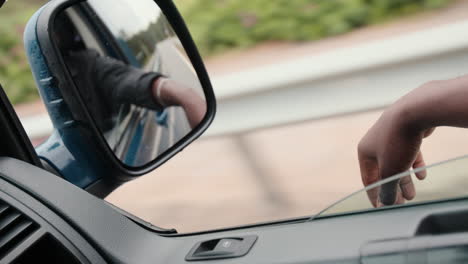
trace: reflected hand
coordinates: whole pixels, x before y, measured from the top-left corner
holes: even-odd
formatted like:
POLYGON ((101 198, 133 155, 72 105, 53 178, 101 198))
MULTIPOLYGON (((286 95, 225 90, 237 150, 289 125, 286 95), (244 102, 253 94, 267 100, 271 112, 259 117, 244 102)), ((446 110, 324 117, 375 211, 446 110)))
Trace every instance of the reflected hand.
POLYGON ((170 106, 181 106, 184 110, 186 114, 191 128, 195 128, 203 119, 206 113, 206 102, 199 94, 195 92, 193 88, 188 87, 181 83, 173 80, 160 77, 153 84, 152 90, 153 96, 156 100, 158 102, 165 107, 170 106), (158 86, 160 90, 158 93, 158 86))

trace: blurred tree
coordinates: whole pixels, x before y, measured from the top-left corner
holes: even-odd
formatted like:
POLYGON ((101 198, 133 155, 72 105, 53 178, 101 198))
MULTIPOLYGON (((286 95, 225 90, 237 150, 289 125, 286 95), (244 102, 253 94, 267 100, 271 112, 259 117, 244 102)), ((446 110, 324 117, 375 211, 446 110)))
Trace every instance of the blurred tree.
MULTIPOLYGON (((399 16, 406 15, 425 10, 442 7, 455 0, 292 0, 253 0, 249 1, 237 0, 175 0, 181 11, 201 52, 205 55, 213 54, 227 49, 247 47, 263 41, 273 40, 288 41, 310 41, 333 35, 340 34, 371 24, 383 22, 399 16)), ((31 74, 23 48, 22 35, 26 22, 30 17, 46 0, 17 0, 7 2, 0 10, 0 80, 10 99, 14 103, 26 102, 38 98, 37 90, 31 74)))
POLYGON ((240 48, 252 45, 256 43, 269 40, 292 41, 310 41, 329 36, 345 33, 357 28, 371 24, 380 23, 401 16, 425 10, 443 7, 454 0, 293 0, 257 0, 253 1, 231 0, 176 0, 182 14, 187 23, 198 46, 203 54, 207 55, 215 53, 231 48, 240 48))
POLYGON ((25 54, 23 46, 23 32, 26 23, 33 13, 38 9, 41 4, 47 2, 43 0, 25 0, 21 1, 8 1, 0 10, 0 81, 13 104, 33 100, 39 97, 25 54))

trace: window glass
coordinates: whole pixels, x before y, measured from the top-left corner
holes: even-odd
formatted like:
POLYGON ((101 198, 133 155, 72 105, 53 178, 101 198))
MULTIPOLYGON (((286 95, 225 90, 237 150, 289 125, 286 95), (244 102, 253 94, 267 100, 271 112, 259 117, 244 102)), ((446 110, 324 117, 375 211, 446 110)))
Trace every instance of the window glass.
POLYGON ((368 194, 372 192, 381 192, 385 184, 399 181, 405 177, 410 177, 414 184, 417 194, 414 199, 410 200, 398 205, 391 205, 395 207, 439 201, 464 198, 468 196, 466 190, 468 186, 468 156, 462 156, 446 161, 439 162, 426 167, 419 168, 409 172, 405 172, 386 179, 371 185, 346 197, 320 212, 320 213, 311 217, 311 220, 326 216, 371 210, 375 208, 369 201, 368 194), (421 171, 425 171, 430 177, 420 180, 414 175, 421 171))
MULTIPOLYGON (((464 34, 468 25, 468 1, 441 0, 373 1, 335 0, 264 0, 252 1, 230 0, 176 0, 177 4, 203 57, 217 97, 217 115, 212 125, 203 136, 157 170, 124 185, 108 196, 106 200, 157 226, 175 228, 180 232, 200 231, 315 215, 342 198, 362 188, 356 151, 358 142, 389 105, 411 90, 431 80, 448 79, 467 74, 468 65, 468 44, 460 35, 464 34)), ((0 11, 0 81, 14 105, 34 145, 46 139, 53 129, 38 95, 23 51, 22 34, 26 21, 45 0, 8 1, 0 11)), ((451 198, 463 188, 465 158, 428 170, 428 178, 416 186, 422 188, 415 201, 428 201, 451 198)), ((427 163, 432 164, 466 154, 468 149, 468 132, 463 129, 440 127, 424 143, 422 149, 427 163)), ((156 33, 141 31, 150 21, 132 21, 125 27, 109 29, 116 35, 124 38, 140 33, 130 45, 130 52, 139 44, 149 51, 134 55, 138 63, 145 64, 153 47, 149 43, 156 33)), ((119 21, 124 13, 144 14, 157 6, 136 6, 121 0, 113 11, 100 14, 110 21, 119 21)), ((356 206, 333 213, 339 213, 372 208, 363 191, 356 206)), ((92 1, 97 5, 115 1, 100 1, 92 1)), ((173 34, 160 29, 157 34, 173 34)))
MULTIPOLYGON (((204 59, 218 100, 217 113, 215 120, 204 136, 153 173, 154 177, 142 177, 121 187, 106 199, 159 226, 176 228, 180 232, 198 231, 306 216, 315 215, 335 202, 363 187, 357 157, 357 146, 360 140, 387 107, 401 96, 431 80, 454 78, 466 74, 468 67, 468 56, 464 49, 455 36, 461 33, 468 18, 466 13, 459 11, 468 6, 464 1, 441 1, 439 6, 425 1, 293 1, 190 1, 176 1, 204 59)), ((427 163, 431 164, 466 154, 468 147, 468 132, 461 129, 441 127, 424 142, 422 149, 427 163)), ((458 185, 455 179, 442 187, 430 182, 443 178, 436 175, 433 180, 429 169, 428 181, 419 183, 416 187, 424 185, 427 193, 445 192, 458 185)), ((371 208, 367 199, 363 199, 360 206, 371 208)), ((451 171, 448 164, 444 168, 451 171)))

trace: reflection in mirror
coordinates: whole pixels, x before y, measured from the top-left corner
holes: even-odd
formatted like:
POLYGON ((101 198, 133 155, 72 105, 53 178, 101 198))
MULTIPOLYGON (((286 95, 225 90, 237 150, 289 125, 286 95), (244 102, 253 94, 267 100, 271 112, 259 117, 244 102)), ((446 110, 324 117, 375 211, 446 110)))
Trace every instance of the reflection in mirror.
POLYGON ((126 165, 133 167, 143 166, 152 161, 179 141, 200 123, 206 112, 206 102, 202 87, 183 47, 167 20, 153 0, 89 0, 69 7, 57 16, 54 26, 54 37, 72 78, 97 126, 104 136, 109 146, 120 160, 126 165))

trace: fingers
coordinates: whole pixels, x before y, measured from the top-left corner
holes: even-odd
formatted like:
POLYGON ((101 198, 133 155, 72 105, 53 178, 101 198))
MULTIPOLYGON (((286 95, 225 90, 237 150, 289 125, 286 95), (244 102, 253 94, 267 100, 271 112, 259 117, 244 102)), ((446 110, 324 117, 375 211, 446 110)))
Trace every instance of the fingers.
MULTIPOLYGON (((414 163, 413 164, 413 169, 421 168, 426 166, 425 162, 423 158, 423 156, 421 152, 419 152, 416 158, 414 163)), ((421 180, 425 179, 427 175, 427 171, 425 169, 415 173, 415 174, 418 179, 421 180)))
POLYGON ((423 164, 423 160, 419 148, 420 150, 421 139, 416 137, 409 137, 404 134, 401 137, 395 136, 391 145, 390 143, 388 149, 385 153, 388 155, 384 155, 379 159, 380 173, 381 178, 384 179, 391 177, 400 173, 405 173, 399 180, 394 180, 391 182, 382 185, 381 192, 379 196, 383 205, 392 205, 396 202, 401 202, 397 194, 399 190, 402 198, 409 200, 413 199, 415 197, 416 193, 415 187, 411 178, 411 174, 407 171, 416 163, 418 165, 423 164))
POLYGON ((389 182, 382 185, 380 189, 379 196, 380 203, 385 206, 392 205, 394 205, 397 200, 397 196, 399 188, 399 183, 396 179, 395 181, 389 182))
POLYGON ((396 198, 395 205, 400 205, 405 203, 405 199, 402 193, 402 192, 401 188, 397 188, 397 193, 396 198))
MULTIPOLYGON (((401 197, 407 200, 411 200, 415 197, 416 193, 415 187, 412 180, 411 175, 407 175, 409 176, 405 176, 400 180, 399 185, 401 192, 400 191, 401 197)), ((397 200, 398 202, 398 197, 397 200)))
MULTIPOLYGON (((416 195, 416 190, 411 176, 408 172, 408 175, 407 175, 398 180, 393 181, 382 185, 382 188, 380 189, 379 196, 380 203, 385 206, 385 205, 404 204, 405 200, 412 200, 416 195)), ((422 160, 419 164, 424 164, 422 160)), ((421 176, 417 177, 422 180, 421 176)))
POLYGON ((381 191, 379 193, 379 199, 380 207, 384 206, 399 205, 404 204, 406 200, 410 200, 414 198, 416 192, 413 184, 409 175, 399 180, 395 180, 391 182, 382 185, 381 191))
MULTIPOLYGON (((400 186, 402 197, 407 200, 413 200, 416 195, 416 191, 411 175, 407 175, 401 179, 399 184, 400 186)), ((426 166, 421 151, 419 151, 413 164, 413 169, 416 169, 421 168, 426 166)), ((422 170, 416 173, 415 172, 416 177, 420 180, 422 180, 426 178, 427 174, 426 170, 422 170)))
POLYGON ((378 207, 379 196, 380 188, 376 188, 378 187, 367 190, 367 195, 369 199, 369 200, 373 206, 374 207, 378 207))
MULTIPOLYGON (((383 205, 394 205, 398 197, 398 192, 402 197, 401 186, 401 179, 396 179, 382 185, 379 195, 380 201, 383 205)), ((401 172, 406 171, 405 164, 402 164, 400 158, 402 155, 398 153, 394 153, 393 157, 384 159, 386 160, 380 164, 380 169, 379 173, 381 178, 384 179, 391 177, 401 172)), ((411 186, 409 181, 405 178, 403 186, 409 185, 406 190, 410 194, 411 190, 411 186)), ((407 167, 411 166, 409 163, 407 167)))
MULTIPOLYGON (((359 152, 359 161, 362 181, 365 187, 379 180, 379 170, 377 161, 375 159, 365 156, 363 153, 359 152)), ((379 188, 373 188, 369 190, 368 189, 367 194, 369 199, 373 206, 376 207, 378 206, 378 202, 379 188)))
MULTIPOLYGON (((399 205, 404 204, 406 200, 405 199, 403 196, 401 189, 402 188, 397 186, 396 191, 395 200, 393 204, 384 204, 380 201, 380 197, 378 200, 377 205, 376 207, 379 208, 387 206, 395 205, 399 205)), ((380 187, 379 190, 380 192, 380 187)), ((378 188, 377 186, 376 188, 378 188)))
MULTIPOLYGON (((382 144, 376 141, 369 140, 367 135, 360 143, 358 147, 358 154, 362 180, 363 184, 367 186, 378 181, 408 170, 412 168, 420 168, 426 166, 422 155, 419 149, 422 142, 421 133, 414 137, 397 131, 386 144, 385 151, 377 152, 372 148, 373 144, 382 144)), ((410 173, 401 178, 385 184, 382 184, 380 188, 374 188, 367 191, 368 197, 374 207, 378 206, 379 202, 383 205, 391 205, 404 203, 405 200, 413 200, 416 194, 416 190, 410 173)), ((416 173, 417 179, 424 179, 427 171, 423 170, 416 173)), ((429 136, 435 129, 431 129, 426 132, 424 136, 429 136)))

